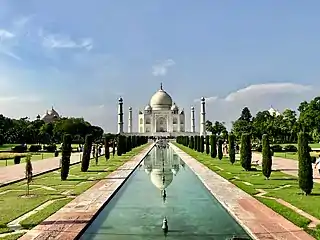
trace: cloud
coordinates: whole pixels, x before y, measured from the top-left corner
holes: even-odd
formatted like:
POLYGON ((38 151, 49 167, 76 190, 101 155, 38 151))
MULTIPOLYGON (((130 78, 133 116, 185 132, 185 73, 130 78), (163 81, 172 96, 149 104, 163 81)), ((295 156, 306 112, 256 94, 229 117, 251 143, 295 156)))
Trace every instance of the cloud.
POLYGON ((42 44, 44 47, 51 48, 58 48, 81 49, 85 49, 89 51, 93 48, 93 40, 90 38, 84 38, 79 40, 75 40, 70 37, 70 36, 59 34, 48 34, 43 32, 43 30, 39 30, 39 35, 42 39, 42 44))
POLYGON ((9 39, 15 37, 15 34, 5 29, 0 29, 0 42, 1 40, 0 44, 3 40, 9 39))
POLYGON ((12 32, 5 29, 0 29, 0 53, 4 54, 5 55, 13 58, 17 60, 21 60, 22 59, 11 50, 12 46, 12 45, 9 41, 16 37, 16 34, 12 32))
POLYGON ((167 74, 168 68, 176 64, 175 63, 172 59, 168 59, 164 61, 157 64, 153 66, 152 67, 152 74, 155 76, 165 76, 167 74))
MULTIPOLYGON (((254 116, 258 111, 269 109, 271 105, 282 111, 287 108, 290 108, 296 110, 301 101, 312 99, 320 93, 315 88, 311 86, 287 82, 284 83, 267 83, 251 85, 230 93, 224 97, 213 96, 213 97, 206 98, 207 106, 207 119, 214 121, 224 121, 230 129, 231 125, 231 122, 237 119, 240 115, 241 111, 246 105, 254 116)), ((199 101, 197 98, 195 101, 199 101)))

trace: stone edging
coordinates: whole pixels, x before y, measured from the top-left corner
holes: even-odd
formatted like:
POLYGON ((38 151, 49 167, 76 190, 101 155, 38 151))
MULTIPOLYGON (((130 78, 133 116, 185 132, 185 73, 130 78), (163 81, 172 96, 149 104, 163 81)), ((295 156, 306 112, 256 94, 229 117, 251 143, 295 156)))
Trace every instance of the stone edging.
POLYGON ((214 172, 198 161, 174 145, 170 143, 170 145, 177 154, 199 178, 211 193, 222 205, 229 213, 247 232, 253 239, 261 240, 268 239, 268 240, 275 239, 300 239, 309 240, 315 239, 283 217, 266 206, 250 195, 241 190, 230 182, 214 172))
POLYGON ((77 197, 54 214, 29 231, 19 239, 22 240, 29 240, 62 239, 66 240, 79 239, 83 233, 91 223, 95 219, 105 206, 128 179, 144 158, 151 150, 154 146, 154 143, 144 149, 130 160, 125 163, 116 170, 108 175, 105 179, 101 180, 89 189, 77 197))

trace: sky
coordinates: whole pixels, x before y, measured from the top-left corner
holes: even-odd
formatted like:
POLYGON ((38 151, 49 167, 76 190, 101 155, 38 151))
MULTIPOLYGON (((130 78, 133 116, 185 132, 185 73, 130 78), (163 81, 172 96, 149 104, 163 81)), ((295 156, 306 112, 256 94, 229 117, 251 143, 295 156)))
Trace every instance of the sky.
POLYGON ((34 119, 38 114, 42 115, 53 106, 63 116, 83 117, 93 124, 103 127, 106 132, 117 132, 117 101, 120 96, 124 99, 125 132, 128 124, 127 118, 129 106, 133 107, 133 131, 138 131, 138 111, 147 105, 151 97, 159 88, 161 83, 179 107, 185 109, 187 131, 190 127, 190 106, 196 106, 196 129, 199 129, 200 97, 206 97, 207 119, 213 121, 224 121, 228 127, 232 121, 238 118, 243 107, 248 106, 254 115, 258 111, 268 109, 272 106, 282 111, 286 108, 296 109, 300 102, 304 100, 308 101, 319 94, 320 60, 319 1, 281 0, 258 1, 214 0, 151 0, 82 0, 54 1, 32 0, 25 1, 15 0, 0 0, 0 113, 9 117, 18 118, 27 116, 34 119))

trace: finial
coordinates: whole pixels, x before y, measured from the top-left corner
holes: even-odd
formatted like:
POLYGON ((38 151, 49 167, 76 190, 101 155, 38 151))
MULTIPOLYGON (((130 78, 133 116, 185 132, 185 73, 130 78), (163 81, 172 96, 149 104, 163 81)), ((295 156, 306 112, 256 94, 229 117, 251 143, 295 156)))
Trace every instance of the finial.
POLYGON ((168 222, 166 217, 164 217, 163 221, 162 228, 165 234, 168 232, 168 222))
POLYGON ((160 86, 160 90, 163 90, 163 86, 161 81, 160 86))

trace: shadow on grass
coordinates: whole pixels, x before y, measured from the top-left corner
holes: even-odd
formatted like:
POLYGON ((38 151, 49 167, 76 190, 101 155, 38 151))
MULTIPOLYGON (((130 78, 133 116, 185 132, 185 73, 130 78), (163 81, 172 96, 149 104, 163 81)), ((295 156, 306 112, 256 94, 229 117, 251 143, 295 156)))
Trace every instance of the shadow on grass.
POLYGON ((89 170, 86 172, 112 172, 109 170, 89 170))
POLYGON ((64 181, 77 181, 81 182, 92 181, 96 181, 100 179, 86 179, 82 178, 74 179, 70 178, 72 179, 68 179, 64 181))
POLYGON ((282 181, 288 181, 286 180, 290 181, 297 180, 297 178, 292 177, 291 179, 290 177, 284 178, 286 177, 280 178, 282 177, 278 178, 272 178, 272 175, 270 179, 270 180, 274 180, 279 181, 277 180, 282 181))
POLYGON ((275 172, 289 171, 296 171, 299 169, 277 169, 275 170, 271 170, 275 172))

